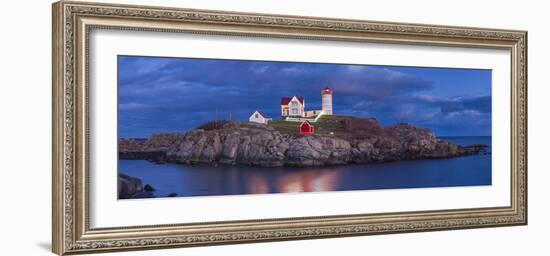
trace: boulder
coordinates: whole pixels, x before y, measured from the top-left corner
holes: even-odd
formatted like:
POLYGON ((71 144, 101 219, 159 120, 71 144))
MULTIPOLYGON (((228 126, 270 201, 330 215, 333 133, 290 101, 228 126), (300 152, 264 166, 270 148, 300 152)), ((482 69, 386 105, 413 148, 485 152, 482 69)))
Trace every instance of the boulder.
POLYGON ((130 198, 134 195, 143 191, 142 182, 140 179, 133 177, 120 173, 119 172, 118 179, 118 198, 121 199, 126 199, 130 198))
POLYGON ((155 190, 150 184, 146 184, 143 189, 144 191, 151 192, 155 191, 155 190))

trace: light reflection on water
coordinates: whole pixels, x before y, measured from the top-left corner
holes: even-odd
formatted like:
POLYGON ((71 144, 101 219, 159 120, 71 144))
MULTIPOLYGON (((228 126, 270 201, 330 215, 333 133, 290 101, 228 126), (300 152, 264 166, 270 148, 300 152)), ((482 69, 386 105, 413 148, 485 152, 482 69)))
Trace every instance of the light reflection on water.
MULTIPOLYGON (((142 160, 119 160, 119 168, 120 172, 142 179, 144 184, 150 184, 156 189, 155 196, 162 197, 174 192, 179 196, 227 195, 248 194, 287 193, 378 189, 458 186, 491 185, 491 155, 477 155, 450 159, 407 161, 391 163, 363 165, 349 165, 312 168, 273 168, 221 166, 217 167, 209 166, 195 166, 175 164, 164 164, 160 165, 142 160)), ((490 145, 490 137, 467 138, 468 144, 479 143, 490 145)), ((454 143, 460 143, 461 139, 455 139, 454 143)))
POLYGON ((320 170, 304 169, 300 172, 287 174, 279 177, 276 182, 276 189, 263 193, 283 192, 281 193, 307 192, 332 191, 336 190, 336 185, 339 181, 338 179, 337 170, 320 170))

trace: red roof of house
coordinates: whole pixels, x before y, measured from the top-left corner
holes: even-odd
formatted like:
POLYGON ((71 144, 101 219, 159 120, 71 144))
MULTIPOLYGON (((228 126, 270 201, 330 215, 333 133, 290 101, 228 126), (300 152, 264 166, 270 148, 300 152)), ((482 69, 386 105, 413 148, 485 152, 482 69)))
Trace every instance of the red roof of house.
POLYGON ((300 127, 305 126, 303 125, 310 126, 314 126, 307 120, 303 121, 300 125, 300 127))
MULTIPOLYGON (((282 97, 281 100, 281 105, 288 105, 292 99, 294 97, 282 97)), ((302 97, 295 97, 301 102, 302 106, 304 103, 304 98, 302 97)))

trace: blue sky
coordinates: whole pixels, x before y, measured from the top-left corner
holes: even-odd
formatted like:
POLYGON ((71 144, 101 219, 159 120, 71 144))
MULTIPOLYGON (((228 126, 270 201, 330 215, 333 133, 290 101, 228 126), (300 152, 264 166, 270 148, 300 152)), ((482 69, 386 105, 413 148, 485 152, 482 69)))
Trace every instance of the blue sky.
POLYGON ((118 56, 119 92, 119 137, 145 138, 155 133, 188 131, 207 121, 216 119, 228 119, 246 121, 256 109, 275 119, 280 119, 280 97, 295 95, 305 97, 306 109, 319 109, 321 102, 320 90, 327 86, 333 88, 333 114, 377 118, 385 125, 403 122, 429 128, 439 136, 491 135, 491 70, 381 66, 329 64, 205 59, 118 56))

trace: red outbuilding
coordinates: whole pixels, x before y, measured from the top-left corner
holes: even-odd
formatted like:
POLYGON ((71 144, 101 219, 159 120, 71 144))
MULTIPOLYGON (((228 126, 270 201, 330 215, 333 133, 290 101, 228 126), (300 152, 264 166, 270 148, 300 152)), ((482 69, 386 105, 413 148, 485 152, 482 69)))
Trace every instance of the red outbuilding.
POLYGON ((299 128, 300 130, 300 134, 303 135, 309 135, 314 133, 314 126, 306 120, 307 121, 302 122, 302 123, 299 128))

